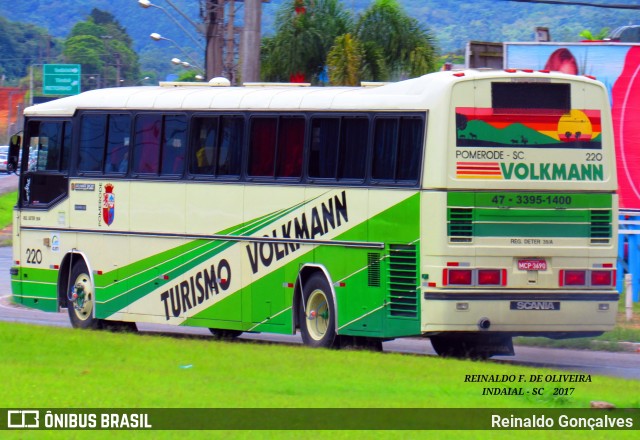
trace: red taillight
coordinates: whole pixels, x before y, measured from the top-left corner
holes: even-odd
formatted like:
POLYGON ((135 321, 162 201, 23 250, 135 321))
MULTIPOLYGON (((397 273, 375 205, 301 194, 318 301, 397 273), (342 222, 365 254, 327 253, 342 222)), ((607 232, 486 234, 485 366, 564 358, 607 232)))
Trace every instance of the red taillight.
POLYGON ((570 286, 582 286, 586 285, 586 270, 566 270, 560 272, 561 280, 561 285, 570 286))
POLYGON ((479 269, 478 272, 478 285, 501 285, 501 269, 479 269))
POLYGON ((616 270, 559 270, 559 283, 560 287, 569 286, 591 286, 595 287, 610 286, 615 285, 616 275, 616 270))
POLYGON ((449 285, 471 285, 473 277, 472 278, 473 271, 470 269, 448 269, 448 275, 447 280, 449 285))
POLYGON ((611 286, 613 283, 613 271, 591 271, 591 286, 611 286))

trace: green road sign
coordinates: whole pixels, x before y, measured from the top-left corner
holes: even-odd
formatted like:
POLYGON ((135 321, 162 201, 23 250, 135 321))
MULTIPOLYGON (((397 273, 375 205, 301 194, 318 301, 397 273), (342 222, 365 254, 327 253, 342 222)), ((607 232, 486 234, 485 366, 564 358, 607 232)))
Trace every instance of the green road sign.
POLYGON ((72 95, 80 93, 81 66, 78 64, 45 64, 43 67, 43 95, 72 95))

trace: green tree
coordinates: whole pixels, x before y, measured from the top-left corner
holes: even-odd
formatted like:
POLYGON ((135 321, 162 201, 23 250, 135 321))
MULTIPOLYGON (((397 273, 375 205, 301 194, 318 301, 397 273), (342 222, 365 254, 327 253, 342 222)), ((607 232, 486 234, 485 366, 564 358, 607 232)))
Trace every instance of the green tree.
POLYGON ((356 37, 368 46, 367 55, 376 57, 372 60, 367 60, 367 65, 379 65, 382 60, 385 68, 371 71, 371 80, 378 81, 397 80, 408 76, 413 77, 423 75, 436 69, 436 53, 434 39, 430 32, 420 25, 416 19, 408 16, 396 0, 375 0, 373 4, 363 13, 356 25, 356 37))
POLYGON ((594 34, 589 30, 586 29, 580 32, 579 36, 583 38, 584 40, 597 41, 604 40, 608 35, 610 30, 608 27, 604 27, 606 28, 601 29, 598 33, 594 34))
POLYGON ((110 13, 95 8, 86 20, 75 24, 64 44, 63 56, 65 62, 82 65, 83 79, 83 89, 92 88, 97 86, 108 87, 136 84, 140 78, 140 71, 138 57, 131 46, 132 41, 124 29, 110 13))
POLYGON ((29 66, 33 64, 41 64, 49 62, 55 62, 57 57, 60 53, 60 42, 48 35, 46 31, 31 24, 12 22, 0 16, 0 60, 0 76, 3 80, 3 85, 17 85, 21 78, 29 75, 29 66))
POLYGON ((334 44, 327 57, 327 63, 330 83, 333 85, 340 85, 355 86, 359 85, 361 77, 361 68, 363 55, 364 53, 360 43, 357 39, 353 38, 351 34, 345 34, 337 37, 334 44))
POLYGON ((385 81, 417 76, 436 70, 436 52, 433 36, 413 18, 407 15, 396 0, 376 0, 362 15, 355 24, 349 13, 338 0, 292 0, 282 5, 276 16, 275 35, 263 39, 262 50, 262 78, 268 81, 286 81, 293 77, 303 77, 307 81, 316 82, 327 66, 333 84, 352 84, 361 80, 385 81), (357 74, 349 63, 358 60, 357 74), (341 60, 339 56, 348 57, 341 60))
POLYGON ((300 0, 295 0, 283 4, 276 15, 275 26, 276 31, 275 36, 263 39, 262 50, 262 75, 265 80, 272 81, 289 81, 292 76, 303 76, 306 81, 316 81, 325 68, 327 55, 334 43, 336 37, 347 33, 352 24, 351 16, 339 0, 317 0, 312 2, 300 0))

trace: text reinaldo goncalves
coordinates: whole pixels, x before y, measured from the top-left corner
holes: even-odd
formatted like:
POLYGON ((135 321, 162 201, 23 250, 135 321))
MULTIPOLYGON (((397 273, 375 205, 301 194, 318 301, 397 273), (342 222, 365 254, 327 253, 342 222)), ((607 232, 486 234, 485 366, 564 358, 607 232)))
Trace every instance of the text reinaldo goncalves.
MULTIPOLYGON (((570 385, 576 383, 591 383, 592 379, 590 374, 550 374, 546 375, 536 374, 527 375, 521 374, 469 374, 464 377, 464 382, 481 383, 508 383, 512 384, 531 383, 538 384, 553 383, 551 389, 546 391, 544 386, 527 389, 520 387, 484 387, 481 395, 542 395, 548 392, 554 396, 565 396, 573 394, 575 387, 570 385), (557 386, 558 382, 569 386, 557 386)), ((590 417, 575 417, 563 414, 558 416, 534 415, 527 417, 522 417, 511 415, 507 417, 497 414, 491 414, 491 428, 498 428, 583 428, 593 430, 611 428, 633 428, 633 418, 614 417, 607 414, 590 417)))

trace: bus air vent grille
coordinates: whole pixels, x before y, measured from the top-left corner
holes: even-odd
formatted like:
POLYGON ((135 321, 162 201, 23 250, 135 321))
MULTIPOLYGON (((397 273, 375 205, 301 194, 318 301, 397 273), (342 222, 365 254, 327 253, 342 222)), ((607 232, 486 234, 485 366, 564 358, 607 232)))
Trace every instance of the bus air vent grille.
POLYGON ((473 208, 449 208, 448 217, 448 234, 451 242, 471 242, 473 235, 473 208))
POLYGON ((380 253, 368 253, 368 287, 380 287, 380 253))
POLYGON ((417 273, 418 261, 416 247, 415 245, 390 245, 389 250, 390 251, 388 269, 388 286, 390 298, 389 303, 389 312, 390 316, 416 318, 418 315, 418 280, 417 273))
POLYGON ((612 237, 611 210, 590 210, 590 235, 592 243, 602 243, 603 239, 608 239, 612 237))

